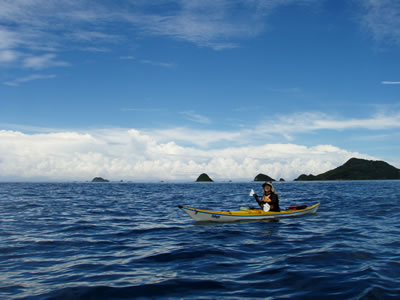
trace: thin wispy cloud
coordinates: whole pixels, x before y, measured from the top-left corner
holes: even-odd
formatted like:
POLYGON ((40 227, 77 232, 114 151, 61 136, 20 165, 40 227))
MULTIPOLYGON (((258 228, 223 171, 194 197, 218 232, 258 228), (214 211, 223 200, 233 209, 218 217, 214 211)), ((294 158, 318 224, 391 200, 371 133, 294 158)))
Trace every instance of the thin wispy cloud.
POLYGON ((17 60, 19 56, 19 54, 17 51, 5 50, 0 50, 0 63, 9 63, 13 62, 17 60))
POLYGON ((119 58, 122 60, 128 60, 135 61, 141 64, 145 64, 158 67, 167 68, 171 68, 176 67, 176 64, 168 62, 162 62, 146 59, 139 59, 134 56, 120 56, 119 58))
POLYGON ((78 30, 69 34, 69 38, 77 40, 80 41, 93 42, 98 41, 117 42, 121 40, 122 38, 121 36, 97 31, 88 31, 78 30))
POLYGON ((25 68, 38 69, 43 69, 53 67, 62 67, 69 66, 69 63, 64 61, 56 60, 56 55, 52 53, 47 53, 49 54, 45 54, 38 56, 30 56, 24 59, 23 64, 25 68))
POLYGON ((25 83, 36 80, 51 79, 56 78, 56 75, 54 74, 45 75, 41 74, 33 74, 28 76, 14 79, 15 80, 3 82, 3 84, 10 86, 17 86, 23 83, 25 83))
POLYGON ((137 59, 133 56, 120 56, 120 59, 125 60, 134 60, 137 59))
MULTIPOLYGON (((201 47, 208 47, 218 51, 240 47, 241 42, 245 39, 253 38, 265 32, 269 27, 269 16, 282 7, 293 5, 301 5, 305 7, 312 7, 321 4, 317 0, 227 1, 170 1, 170 5, 165 5, 162 10, 153 9, 160 4, 146 1, 128 2, 123 6, 118 3, 87 0, 62 0, 56 1, 34 0, 0 1, 0 19, 4 20, 0 28, 0 63, 13 63, 15 67, 19 67, 39 69, 44 68, 65 66, 70 63, 62 58, 55 60, 50 58, 49 49, 58 50, 79 49, 83 51, 108 52, 114 43, 128 43, 131 37, 121 32, 113 31, 109 24, 120 24, 138 36, 162 36, 191 43, 201 47)), ((363 26, 378 40, 393 41, 400 44, 400 3, 395 0, 359 0, 360 5, 363 9, 359 14, 363 26)), ((168 68, 176 66, 170 62, 162 62, 150 59, 141 59, 141 63, 168 68)), ((284 92, 298 92, 298 89, 289 89, 284 92)))
MULTIPOLYGON (((166 129, 161 129, 147 130, 146 133, 153 136, 156 136, 159 141, 166 142, 169 140, 174 140, 187 145, 193 145, 203 148, 208 148, 217 145, 228 145, 235 147, 244 145, 261 140, 267 140, 272 142, 277 140, 288 141, 292 141, 298 136, 308 134, 313 135, 319 132, 326 131, 334 131, 343 133, 355 130, 363 130, 365 136, 377 133, 391 135, 388 131, 395 131, 400 128, 400 113, 395 113, 389 114, 379 113, 363 119, 336 117, 319 112, 304 112, 286 115, 269 116, 268 121, 262 121, 254 127, 243 126, 233 130, 195 129, 191 128, 173 127, 166 129)), ((195 118, 190 120, 191 122, 202 121, 201 115, 197 121, 195 113, 195 118)), ((208 117, 205 122, 199 124, 208 124, 208 117)), ((184 117, 189 117, 186 112, 184 117)), ((192 117, 193 112, 190 112, 190 117, 192 117)))
POLYGON ((349 119, 339 118, 335 118, 325 113, 317 112, 303 112, 290 115, 280 116, 276 119, 268 122, 261 123, 257 128, 258 131, 279 134, 289 137, 292 135, 300 133, 309 133, 322 130, 334 130, 338 131, 359 129, 368 130, 387 130, 400 128, 400 113, 385 114, 381 113, 372 116, 368 118, 361 119, 353 118, 349 119))
POLYGON ((213 145, 221 144, 221 143, 233 145, 237 145, 241 143, 240 141, 249 137, 249 135, 241 131, 208 130, 203 130, 195 129, 187 127, 171 127, 173 128, 162 129, 158 129, 146 130, 143 132, 154 137, 160 142, 165 143, 169 141, 175 141, 180 144, 191 146, 199 147, 203 149, 207 149, 213 145))
POLYGON ((207 117, 203 115, 198 114, 193 111, 184 111, 180 113, 184 116, 185 116, 185 118, 193 122, 194 122, 202 124, 211 124, 211 120, 207 117))
POLYGON ((17 48, 21 43, 21 39, 16 36, 19 35, 10 30, 0 25, 0 63, 8 63, 17 62, 19 57, 21 57, 21 53, 17 48))
POLYGON ((382 84, 387 85, 400 85, 400 81, 382 81, 382 84))
MULTIPOLYGON (((4 22, 0 29, 0 49, 11 51, 22 51, 25 55, 40 56, 31 54, 32 49, 48 49, 67 50, 75 47, 74 42, 80 44, 80 49, 89 48, 99 49, 108 44, 127 42, 129 37, 120 32, 112 32, 112 27, 106 25, 118 23, 138 35, 144 35, 163 36, 192 43, 202 47, 208 47, 218 50, 238 47, 241 39, 257 36, 265 30, 265 17, 280 6, 297 3, 293 0, 281 1, 269 1, 267 5, 262 1, 171 1, 171 5, 166 5, 163 10, 156 9, 158 4, 144 1, 125 3, 124 7, 118 3, 87 0, 63 0, 55 1, 33 0, 0 1, 0 17, 4 22)), ((171 63, 147 61, 162 66, 170 67, 171 63)), ((306 4, 314 2, 310 0, 300 2, 306 4)))
MULTIPOLYGON (((0 17, 4 22, 0 29, 0 49, 11 51, 19 51, 31 54, 31 49, 64 49, 70 47, 69 43, 73 40, 79 43, 86 42, 86 48, 103 48, 98 43, 119 43, 128 41, 129 37, 119 32, 115 33, 106 30, 108 24, 120 23, 138 35, 154 35, 163 36, 196 44, 201 47, 208 47, 218 50, 240 47, 240 42, 244 39, 256 37, 265 31, 268 27, 269 16, 278 9, 290 5, 315 6, 321 2, 314 0, 307 0, 297 1, 293 0, 251 1, 170 1, 171 5, 164 5, 163 10, 151 9, 160 4, 145 1, 129 2, 123 6, 113 2, 101 2, 89 0, 63 0, 55 1, 33 0, 0 1, 0 17)), ((388 39, 400 43, 400 3, 395 0, 365 0, 360 2, 363 9, 361 20, 364 27, 378 39, 388 39)))
POLYGON ((218 50, 230 49, 240 47, 240 41, 243 39, 252 38, 257 36, 265 31, 267 27, 268 16, 280 7, 292 4, 313 5, 319 1, 313 0, 272 0, 267 2, 262 0, 250 1, 219 1, 205 0, 203 1, 186 1, 178 2, 170 6, 172 9, 161 15, 157 15, 127 16, 128 19, 137 24, 144 30, 153 34, 168 36, 180 40, 188 41, 202 47, 208 47, 218 50))
POLYGON ((287 94, 296 94, 302 91, 300 90, 302 89, 294 87, 292 88, 267 88, 267 90, 271 91, 271 92, 287 94))
POLYGON ((372 35, 376 40, 381 41, 388 43, 395 43, 400 45, 400 2, 396 0, 359 0, 360 5, 364 8, 364 13, 361 17, 362 24, 372 35))
POLYGON ((124 112, 148 112, 146 113, 151 112, 159 112, 163 110, 160 108, 122 108, 121 111, 124 112))
POLYGON ((175 64, 172 63, 160 62, 149 60, 140 60, 139 62, 143 64, 146 64, 154 66, 166 68, 170 68, 175 67, 175 64))
POLYGON ((80 50, 85 51, 91 52, 104 53, 110 52, 113 51, 109 48, 103 47, 84 47, 80 48, 80 50))

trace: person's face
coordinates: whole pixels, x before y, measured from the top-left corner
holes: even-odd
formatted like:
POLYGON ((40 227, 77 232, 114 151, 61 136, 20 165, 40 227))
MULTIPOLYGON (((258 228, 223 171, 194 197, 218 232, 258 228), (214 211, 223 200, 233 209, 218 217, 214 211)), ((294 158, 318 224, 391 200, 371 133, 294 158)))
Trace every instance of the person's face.
POLYGON ((269 185, 265 185, 264 187, 264 191, 266 192, 270 192, 271 191, 271 187, 269 185))

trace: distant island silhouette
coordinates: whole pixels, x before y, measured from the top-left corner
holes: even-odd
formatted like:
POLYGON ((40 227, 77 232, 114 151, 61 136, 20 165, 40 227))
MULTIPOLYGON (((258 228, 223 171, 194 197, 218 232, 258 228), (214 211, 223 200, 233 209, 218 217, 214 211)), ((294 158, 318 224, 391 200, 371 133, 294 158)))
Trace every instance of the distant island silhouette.
POLYGON ((267 175, 261 173, 257 175, 254 179, 254 181, 264 181, 262 182, 268 181, 273 182, 271 181, 276 181, 276 180, 272 178, 267 175))
POLYGON ((213 181, 206 173, 202 173, 197 179, 196 182, 213 182, 213 181))
MULTIPOLYGON (((318 181, 341 180, 396 180, 400 179, 400 169, 397 168, 383 161, 379 161, 356 158, 351 158, 341 166, 318 175, 308 174, 310 175, 302 174, 292 181, 318 181)), ((275 179, 263 173, 260 173, 254 177, 253 182, 263 182, 267 181, 272 182, 276 181, 275 179)), ((202 173, 197 177, 196 182, 214 182, 207 173, 202 173)), ((110 181, 101 177, 94 177, 91 182, 105 183, 110 181)), ((283 182, 286 180, 280 177, 279 181, 283 182)), ((227 181, 232 183, 232 180, 227 181)), ((123 180, 119 181, 123 183, 123 180)), ((161 182, 165 182, 162 179, 161 182)))
POLYGON ((94 178, 93 178, 91 182, 108 182, 110 181, 101 177, 96 177, 94 178))
POLYGON ((303 174, 293 181, 314 181, 337 180, 391 180, 400 179, 400 170, 389 164, 383 161, 378 161, 368 160, 356 158, 352 158, 344 164, 334 169, 318 175, 309 175, 303 174))

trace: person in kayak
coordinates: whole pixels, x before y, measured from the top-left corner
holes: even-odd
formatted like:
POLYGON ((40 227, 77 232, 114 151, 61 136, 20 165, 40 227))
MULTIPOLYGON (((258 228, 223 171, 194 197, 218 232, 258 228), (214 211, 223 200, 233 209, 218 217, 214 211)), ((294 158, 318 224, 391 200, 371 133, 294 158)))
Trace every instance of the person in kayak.
POLYGON ((253 194, 256 200, 262 209, 264 209, 264 204, 268 204, 270 207, 269 211, 278 212, 280 212, 279 202, 279 198, 271 182, 266 182, 262 185, 263 189, 263 196, 261 200, 259 200, 259 196, 257 194, 253 194))

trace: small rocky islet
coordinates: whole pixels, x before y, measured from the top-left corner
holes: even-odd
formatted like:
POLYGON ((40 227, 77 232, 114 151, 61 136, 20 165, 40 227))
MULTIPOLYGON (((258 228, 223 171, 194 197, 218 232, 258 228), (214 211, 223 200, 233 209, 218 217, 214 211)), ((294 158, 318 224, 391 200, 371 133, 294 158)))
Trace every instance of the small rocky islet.
POLYGON ((94 177, 91 182, 99 183, 103 183, 108 182, 110 181, 101 177, 94 177))
POLYGON ((206 173, 202 173, 196 180, 196 182, 213 182, 213 181, 206 173))

